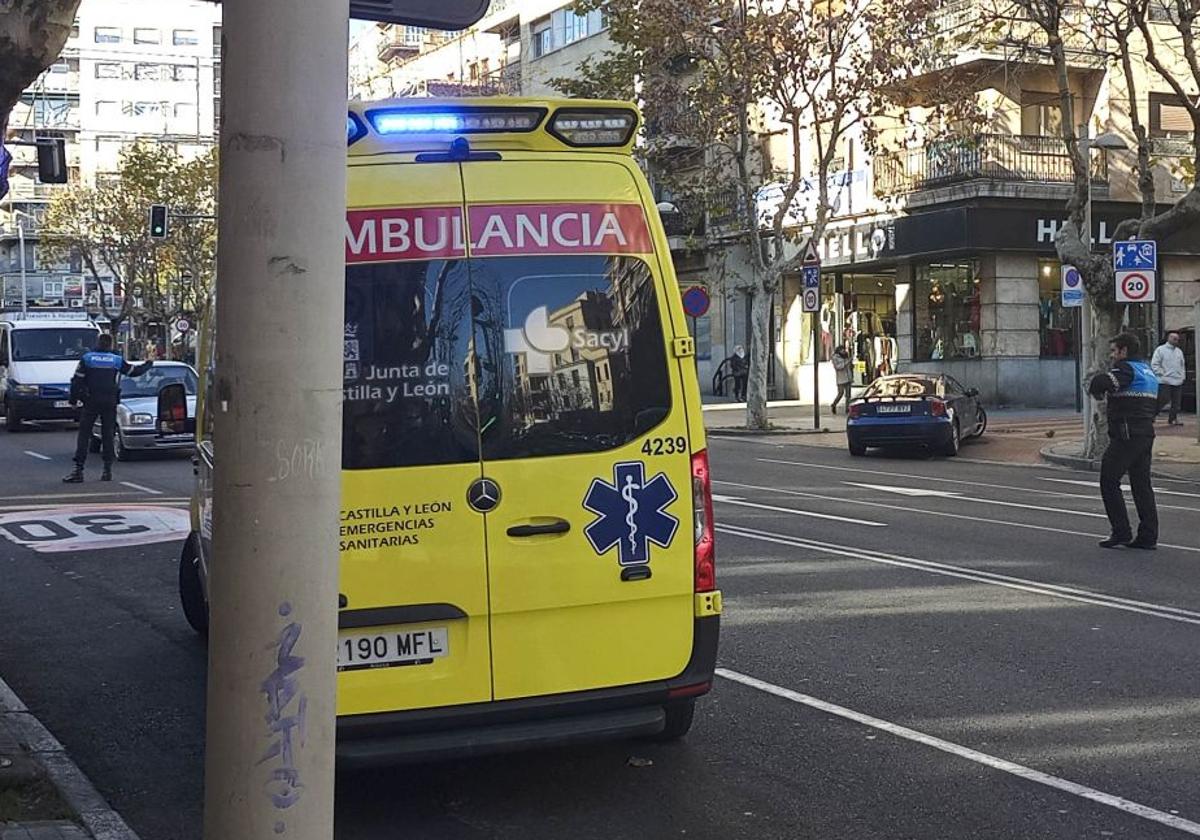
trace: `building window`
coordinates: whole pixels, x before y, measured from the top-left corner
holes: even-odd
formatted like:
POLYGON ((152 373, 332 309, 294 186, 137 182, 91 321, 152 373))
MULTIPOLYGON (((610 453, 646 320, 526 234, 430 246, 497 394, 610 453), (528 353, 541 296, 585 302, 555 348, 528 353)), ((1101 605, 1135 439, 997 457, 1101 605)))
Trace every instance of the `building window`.
POLYGON ((162 68, 159 64, 140 63, 135 66, 135 79, 140 80, 148 80, 159 81, 163 76, 162 68))
POLYGON ((48 298, 62 298, 64 291, 64 285, 63 281, 55 281, 47 280, 43 282, 43 295, 48 298))
POLYGON ((161 35, 159 29, 145 28, 134 28, 134 43, 139 44, 159 44, 161 41, 161 35))
POLYGON ((192 103, 179 103, 174 105, 174 116, 181 119, 186 118, 194 119, 196 116, 196 105, 192 103))
POLYGON ((531 49, 534 56, 539 57, 553 51, 554 47, 553 42, 553 33, 551 26, 550 19, 546 18, 533 24, 533 29, 531 43, 531 49))
POLYGON ((173 78, 177 81, 195 81, 197 78, 197 71, 195 65, 184 65, 174 65, 173 70, 173 78))
POLYGON ((1150 0, 1148 17, 1151 22, 1173 24, 1178 20, 1178 13, 1174 7, 1174 0, 1150 0))
POLYGON ((1040 356, 1044 358, 1075 358, 1075 328, 1078 308, 1063 307, 1061 289, 1061 264, 1056 260, 1038 260, 1040 356))
POLYGON ((122 31, 120 28, 108 27, 97 27, 95 30, 95 43, 104 44, 118 44, 122 42, 122 31))
POLYGON ((534 56, 539 57, 600 32, 604 27, 603 14, 598 10, 579 15, 571 7, 556 10, 550 16, 534 23, 531 48, 534 56))
POLYGON ((95 70, 96 78, 107 79, 119 79, 121 76, 121 64, 117 63, 104 62, 96 63, 95 70))
POLYGON ((70 63, 64 60, 53 63, 46 71, 51 74, 65 74, 71 71, 70 63))
POLYGON ((974 261, 917 265, 914 289, 914 361, 978 358, 980 343, 980 280, 978 263, 974 261))
POLYGON ((1062 118, 1059 95, 1057 93, 1022 91, 1021 96, 1021 133, 1026 136, 1047 137, 1062 137, 1062 118))
POLYGON ((119 104, 115 101, 97 101, 95 107, 96 116, 107 117, 118 117, 120 114, 119 104))
POLYGON ((177 46, 192 46, 200 44, 196 30, 177 29, 173 31, 173 44, 177 46))
POLYGON ((156 116, 161 114, 163 110, 163 103, 159 102, 148 102, 144 101, 133 103, 132 110, 134 116, 156 116))
POLYGON ((1152 137, 1180 139, 1190 140, 1193 136, 1194 128, 1191 116, 1181 100, 1175 95, 1150 93, 1150 132, 1152 137))

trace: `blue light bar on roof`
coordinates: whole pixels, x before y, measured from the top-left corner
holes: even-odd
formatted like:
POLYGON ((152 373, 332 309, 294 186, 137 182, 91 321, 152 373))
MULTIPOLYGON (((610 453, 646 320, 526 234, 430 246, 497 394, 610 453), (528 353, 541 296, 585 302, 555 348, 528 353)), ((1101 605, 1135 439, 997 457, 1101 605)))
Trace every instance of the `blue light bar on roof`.
POLYGON ((545 115, 545 110, 540 108, 501 108, 416 109, 412 108, 380 109, 367 112, 367 118, 380 135, 402 135, 506 133, 532 132, 540 125, 545 115))
POLYGON ((347 146, 351 145, 360 139, 368 133, 367 128, 355 114, 349 113, 347 117, 347 146))

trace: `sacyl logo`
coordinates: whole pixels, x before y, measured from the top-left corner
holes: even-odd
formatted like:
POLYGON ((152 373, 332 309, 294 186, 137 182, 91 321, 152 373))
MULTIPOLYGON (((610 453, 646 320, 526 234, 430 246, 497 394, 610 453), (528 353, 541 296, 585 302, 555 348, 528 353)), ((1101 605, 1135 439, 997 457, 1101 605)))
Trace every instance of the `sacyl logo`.
POLYGON ((568 328, 551 320, 547 306, 534 308, 528 315, 522 328, 505 330, 505 348, 508 353, 525 354, 527 358, 526 368, 529 373, 544 374, 553 371, 553 355, 564 353, 569 349, 584 350, 606 350, 610 352, 621 352, 629 347, 629 334, 627 329, 609 330, 594 330, 583 327, 568 328))

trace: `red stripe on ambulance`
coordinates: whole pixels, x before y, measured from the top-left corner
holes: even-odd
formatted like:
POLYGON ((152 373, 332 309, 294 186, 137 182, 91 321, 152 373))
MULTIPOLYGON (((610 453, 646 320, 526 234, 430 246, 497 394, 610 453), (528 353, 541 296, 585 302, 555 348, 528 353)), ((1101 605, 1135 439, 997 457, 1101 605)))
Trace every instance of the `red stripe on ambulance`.
MULTIPOLYGON (((475 205, 469 206, 472 252, 476 256, 509 256, 527 254, 589 254, 648 253, 654 250, 642 208, 635 204, 594 204, 475 205)), ((461 207, 453 206, 430 208, 398 208, 347 212, 346 263, 463 257, 465 253, 461 207)))

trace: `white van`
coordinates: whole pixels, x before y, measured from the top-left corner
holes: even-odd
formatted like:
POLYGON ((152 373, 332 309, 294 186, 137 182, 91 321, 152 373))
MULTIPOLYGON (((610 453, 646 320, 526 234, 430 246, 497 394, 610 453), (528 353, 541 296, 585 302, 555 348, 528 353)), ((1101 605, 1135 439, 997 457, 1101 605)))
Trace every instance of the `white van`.
POLYGON ((76 317, 65 319, 11 313, 0 315, 0 403, 9 433, 19 431, 26 420, 57 420, 78 421, 79 409, 71 407, 69 401, 70 382, 81 356, 95 346, 100 330, 94 322, 76 317))

